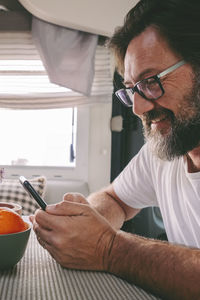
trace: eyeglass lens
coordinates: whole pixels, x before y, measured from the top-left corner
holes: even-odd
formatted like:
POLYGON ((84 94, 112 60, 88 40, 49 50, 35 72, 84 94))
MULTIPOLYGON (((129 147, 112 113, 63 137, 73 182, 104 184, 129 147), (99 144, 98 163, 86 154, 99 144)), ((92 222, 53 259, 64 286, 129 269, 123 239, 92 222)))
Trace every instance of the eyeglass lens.
POLYGON ((138 92, 141 96, 148 100, 155 100, 162 96, 164 91, 162 89, 159 83, 159 79, 158 79, 154 77, 150 77, 141 81, 136 85, 134 89, 129 88, 125 89, 121 89, 116 92, 116 94, 119 99, 124 104, 129 107, 132 106, 133 102, 132 100, 132 96, 134 92, 138 92))
POLYGON ((143 80, 137 84, 137 88, 141 96, 142 96, 149 100, 154 100, 162 96, 162 91, 158 80, 155 79, 157 78, 152 77, 150 78, 146 78, 148 79, 143 80))
POLYGON ((132 92, 128 89, 121 89, 119 90, 115 93, 119 100, 125 105, 129 107, 131 107, 133 103, 131 99, 132 95, 132 92))

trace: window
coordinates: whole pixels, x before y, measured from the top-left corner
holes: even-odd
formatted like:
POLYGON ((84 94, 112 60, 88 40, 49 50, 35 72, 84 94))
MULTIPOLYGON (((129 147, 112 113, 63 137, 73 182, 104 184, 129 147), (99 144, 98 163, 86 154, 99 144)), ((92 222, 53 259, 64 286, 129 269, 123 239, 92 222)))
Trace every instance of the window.
POLYGON ((45 176, 49 179, 56 179, 79 180, 88 181, 88 151, 89 129, 89 121, 90 111, 88 107, 80 107, 78 108, 71 108, 40 110, 14 110, 0 109, 0 126, 1 130, 0 157, 0 168, 4 167, 6 178, 18 178, 21 174, 29 178, 41 175, 45 176), (75 159, 73 159, 71 149, 73 145, 75 159))
MULTIPOLYGON (((89 140, 89 135, 96 129, 88 124, 94 120, 91 113, 91 104, 95 103, 104 104, 111 104, 113 87, 112 82, 112 61, 110 52, 106 47, 98 45, 96 50, 95 59, 95 74, 93 82, 91 96, 89 97, 60 86, 49 83, 48 77, 37 50, 32 40, 31 32, 27 31, 17 32, 19 31, 0 31, 0 107, 7 110, 0 110, 1 134, 0 151, 0 168, 5 167, 5 176, 8 178, 17 178, 20 174, 29 178, 40 175, 44 175, 49 179, 59 179, 88 181, 88 176, 89 168, 93 169, 96 175, 95 163, 88 164, 89 140), (72 111, 74 106, 78 107, 74 111, 74 132, 72 129, 72 113, 64 120, 69 122, 70 130, 68 135, 67 122, 64 126, 66 126, 66 132, 63 133, 63 122, 58 134, 58 127, 61 121, 61 116, 68 114, 67 111, 72 111), (59 143, 59 149, 54 149, 55 152, 45 156, 38 153, 49 146, 45 139, 48 131, 50 136, 49 143, 53 150, 53 140, 57 142, 56 147, 59 143), (69 146, 73 139, 74 143, 75 161, 69 159, 69 146), (69 136, 68 141, 68 145, 66 140, 61 143, 61 134, 65 139, 69 136), (29 141, 29 131, 31 131, 33 145, 29 141), (55 120, 57 120, 56 128, 50 130, 50 126, 55 125, 55 120), (17 123, 23 121, 21 126, 17 131, 17 123), (31 127, 25 135, 24 127, 28 128, 31 127), (48 126, 48 119, 54 120, 48 126), (39 125, 39 115, 43 122, 39 125), (2 114, 6 117, 1 120, 2 114), (47 116, 51 114, 51 118, 47 116), (57 133, 53 131, 57 129, 57 133), (46 142, 48 146, 44 146, 46 142)), ((94 144, 101 146, 92 140, 90 144, 90 149, 94 144)), ((96 156, 92 155, 90 150, 90 160, 94 158, 96 163, 96 156)), ((105 139, 103 136, 102 141, 104 146, 105 139)), ((101 160, 98 160, 102 168, 101 160)), ((94 134, 97 140, 97 134, 94 134)), ((97 153, 101 153, 101 149, 97 153)))
POLYGON ((5 176, 8 178, 17 178, 20 174, 30 178, 39 175, 44 175, 49 179, 88 180, 88 147, 89 125, 89 107, 72 108, 69 104, 75 101, 73 97, 83 97, 69 89, 50 83, 48 77, 40 60, 32 60, 0 60, 0 100, 1 104, 0 115, 1 140, 0 145, 0 167, 5 167, 5 176), (10 107, 14 109, 6 109, 10 107), (71 102, 67 99, 72 99, 71 102))
POLYGON ((63 109, 35 110, 10 110, 0 109, 0 128, 5 129, 1 131, 1 146, 0 165, 15 165, 61 167, 75 167, 76 138, 76 109, 70 108, 63 109))

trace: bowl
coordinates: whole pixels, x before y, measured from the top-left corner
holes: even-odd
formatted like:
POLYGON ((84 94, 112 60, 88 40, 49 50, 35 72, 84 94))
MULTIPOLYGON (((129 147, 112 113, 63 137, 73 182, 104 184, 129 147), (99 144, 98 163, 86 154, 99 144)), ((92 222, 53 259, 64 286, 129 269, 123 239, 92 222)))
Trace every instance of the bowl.
POLYGON ((18 203, 14 203, 8 202, 10 203, 6 202, 2 202, 1 200, 0 204, 0 208, 8 208, 13 210, 20 215, 22 214, 22 209, 21 205, 17 204, 18 203))
POLYGON ((24 231, 15 233, 7 234, 0 234, 0 270, 5 270, 13 267, 20 261, 24 254, 26 249, 30 234, 31 230, 31 223, 29 222, 23 217, 23 219, 27 225, 29 227, 24 231))

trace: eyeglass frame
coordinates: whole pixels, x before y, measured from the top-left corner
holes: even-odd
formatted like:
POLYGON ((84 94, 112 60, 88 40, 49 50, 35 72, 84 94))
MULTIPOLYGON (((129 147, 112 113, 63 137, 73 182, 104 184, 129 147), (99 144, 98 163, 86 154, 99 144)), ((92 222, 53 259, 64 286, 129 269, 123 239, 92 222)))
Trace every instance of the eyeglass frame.
POLYGON ((133 94, 136 92, 145 99, 149 101, 154 101, 162 97, 165 92, 165 91, 160 80, 160 78, 161 78, 168 74, 172 72, 186 63, 184 60, 182 60, 178 62, 170 67, 166 69, 160 73, 143 79, 139 81, 132 87, 120 89, 115 92, 115 94, 118 98, 124 105, 128 107, 132 107, 133 105, 133 103, 129 105, 130 104, 125 103, 118 94, 120 91, 125 90, 131 91, 132 95, 133 94), (161 94, 159 97, 155 98, 151 98, 151 99, 145 96, 145 94, 140 91, 137 86, 143 82, 144 82, 147 80, 151 79, 151 78, 155 80, 158 83, 162 93, 161 94))

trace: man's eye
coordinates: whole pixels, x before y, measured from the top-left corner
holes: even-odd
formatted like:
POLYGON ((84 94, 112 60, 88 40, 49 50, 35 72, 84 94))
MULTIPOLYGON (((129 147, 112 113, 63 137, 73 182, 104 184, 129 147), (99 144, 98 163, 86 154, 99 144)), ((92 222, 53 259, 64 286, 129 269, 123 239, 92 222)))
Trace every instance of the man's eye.
POLYGON ((150 78, 146 80, 146 84, 149 86, 153 86, 153 85, 157 84, 157 82, 154 78, 150 78))
POLYGON ((149 79, 145 79, 141 81, 138 85, 138 88, 141 89, 145 90, 146 89, 153 87, 157 84, 156 80, 153 78, 147 78, 149 79))

